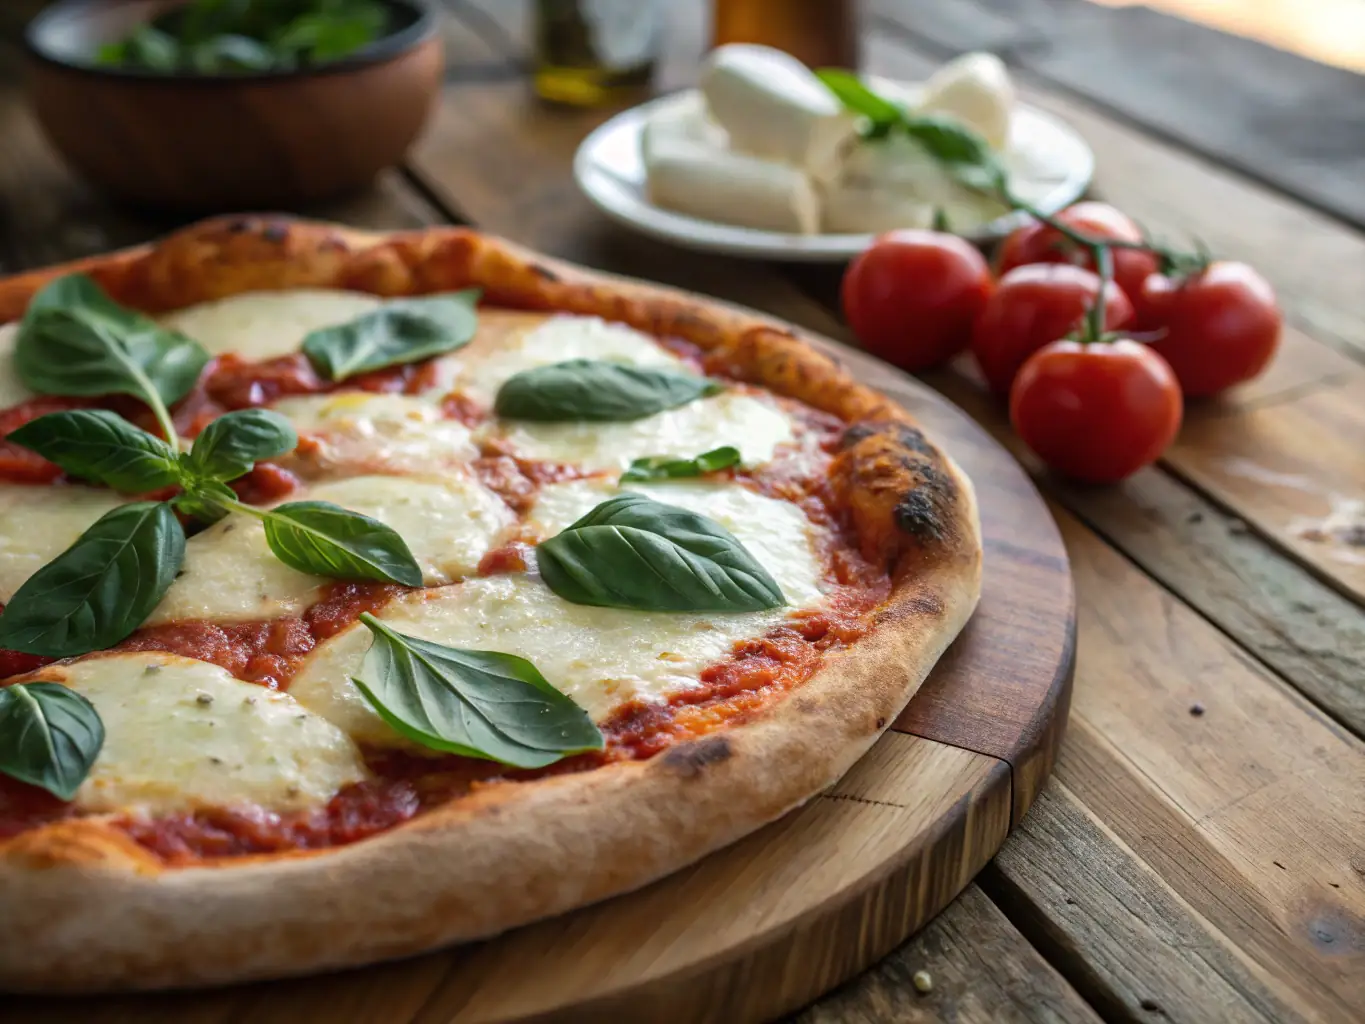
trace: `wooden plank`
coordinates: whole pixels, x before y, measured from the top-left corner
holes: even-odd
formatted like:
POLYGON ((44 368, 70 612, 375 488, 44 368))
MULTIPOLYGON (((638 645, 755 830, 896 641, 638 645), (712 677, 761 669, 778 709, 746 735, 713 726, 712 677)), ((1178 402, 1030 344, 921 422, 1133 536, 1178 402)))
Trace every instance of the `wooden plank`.
POLYGON ((1365 606, 1365 381, 1353 380, 1349 385, 1318 391, 1270 409, 1254 409, 1230 418, 1191 421, 1164 460, 1179 474, 1243 516, 1260 531, 1293 552, 1354 600, 1365 606))
POLYGON ((1270 1024, 1295 1019, 1290 995, 1227 938, 1196 912, 1062 784, 1054 779, 981 879, 986 891, 1053 963, 1061 964, 1070 982, 1110 1020, 1150 1020, 1157 1015, 1175 1021, 1260 1022, 1270 1024))
POLYGON ((928 382, 972 415, 1033 472, 1039 483, 1079 518, 1254 655, 1280 673, 1303 694, 1358 735, 1365 737, 1365 618, 1360 606, 1282 555, 1261 536, 1245 528, 1244 522, 1159 470, 1143 471, 1115 488, 1077 486, 1047 474, 1012 430, 998 406, 962 375, 945 370, 928 376, 928 382))
MULTIPOLYGON (((1058 522, 1071 553, 1078 592, 1079 651, 1071 730, 1054 775, 1203 918, 1229 938, 1307 1017, 1347 1021, 1365 1002, 1365 888, 1356 869, 1365 835, 1365 745, 1328 720, 1059 508, 1058 522)), ((1074 872, 1098 854, 1076 851, 1074 872)))
POLYGON ((1365 148, 1365 79, 1347 70, 1325 66, 1288 53, 1139 6, 1105 8, 1078 0, 875 0, 877 12, 901 22, 920 37, 955 49, 990 48, 1002 40, 1001 20, 1015 29, 1003 35, 1011 60, 1129 120, 1357 225, 1365 227, 1365 196, 1357 186, 1365 148))
POLYGON ((906 1022, 950 1021, 1001 1024, 1077 1024, 1099 1020, 1091 1009, 1022 936, 977 886, 971 886, 915 938, 888 956, 876 967, 792 1019, 791 1024, 882 1024, 889 1021, 906 1022), (933 990, 924 994, 916 990, 913 977, 921 970, 929 975, 933 990))

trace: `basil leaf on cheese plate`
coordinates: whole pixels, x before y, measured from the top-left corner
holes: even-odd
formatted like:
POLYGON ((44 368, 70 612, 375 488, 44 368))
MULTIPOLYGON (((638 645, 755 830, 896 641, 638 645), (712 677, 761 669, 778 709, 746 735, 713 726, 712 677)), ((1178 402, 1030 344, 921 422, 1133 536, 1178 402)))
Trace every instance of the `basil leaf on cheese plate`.
POLYGON ((693 374, 586 359, 575 359, 516 373, 503 384, 495 399, 495 412, 500 417, 543 422, 608 422, 636 420, 722 391, 719 383, 693 374))
POLYGON ((603 737, 586 712, 549 683, 529 660, 505 653, 465 650, 441 645, 394 631, 367 612, 359 617, 375 637, 354 683, 384 721, 401 735, 425 747, 454 754, 497 761, 521 768, 539 768, 553 763, 570 754, 602 749, 603 737))
POLYGON ((35 296, 19 328, 13 358, 17 373, 26 386, 37 393, 76 396, 126 394, 145 400, 153 409, 179 400, 193 387, 210 356, 200 345, 181 334, 163 328, 147 317, 114 304, 91 279, 79 277, 54 280, 35 296))
POLYGON ((605 501, 557 535, 540 544, 536 550, 538 566, 545 583, 563 599, 579 604, 647 611, 702 612, 743 612, 764 610, 785 605, 785 598, 777 582, 735 537, 714 521, 685 509, 658 502, 638 494, 626 493, 605 501))
POLYGON ((667 456, 652 456, 635 459, 620 478, 620 482, 640 482, 669 479, 697 477, 707 473, 720 471, 741 464, 741 452, 733 446, 723 446, 689 459, 680 459, 667 456))
POLYGON ((396 365, 414 362, 450 352, 467 344, 473 337, 477 327, 476 305, 480 295, 477 289, 392 302, 347 323, 313 331, 303 340, 303 351, 319 374, 333 381, 340 381, 356 375, 396 365))
POLYGON ((133 494, 156 490, 179 482, 181 473, 176 450, 163 440, 135 426, 114 413, 103 410, 74 410, 49 414, 30 421, 6 436, 6 440, 35 452, 72 475, 104 484, 118 491, 133 494))
POLYGON ((25 581, 0 614, 0 648, 57 658, 68 657, 112 646, 127 637, 141 624, 170 587, 184 559, 185 533, 168 503, 139 502, 120 506, 105 514, 87 530, 68 549, 25 581))
POLYGON ((416 587, 422 586, 422 573, 413 555, 399 534, 382 522, 325 501, 298 501, 262 511, 234 502, 230 507, 238 511, 248 511, 262 519, 270 548, 282 562, 300 571, 337 579, 391 582, 416 587))
POLYGON ((104 743, 104 727, 93 706, 81 695, 59 684, 39 682, 0 687, 0 773, 46 790, 63 801, 70 801, 88 774, 104 743))
POLYGON ((287 419, 278 413, 264 409, 244 409, 225 413, 209 423, 195 440, 187 460, 187 467, 191 473, 218 482, 230 481, 250 472, 256 462, 284 454, 294 449, 298 442, 296 431, 287 419))

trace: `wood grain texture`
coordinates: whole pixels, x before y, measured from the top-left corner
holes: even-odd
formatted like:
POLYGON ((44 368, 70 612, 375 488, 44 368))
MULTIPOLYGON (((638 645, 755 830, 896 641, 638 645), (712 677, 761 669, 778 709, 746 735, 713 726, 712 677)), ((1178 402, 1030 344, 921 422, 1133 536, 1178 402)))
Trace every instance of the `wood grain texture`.
POLYGON ((1100 1018, 1023 938, 983 892, 973 884, 917 936, 858 979, 795 1017, 790 1024, 925 1024, 936 1021, 951 1021, 965 1024, 1091 1024, 1100 1018), (916 990, 913 978, 920 970, 930 975, 932 990, 926 994, 916 990))

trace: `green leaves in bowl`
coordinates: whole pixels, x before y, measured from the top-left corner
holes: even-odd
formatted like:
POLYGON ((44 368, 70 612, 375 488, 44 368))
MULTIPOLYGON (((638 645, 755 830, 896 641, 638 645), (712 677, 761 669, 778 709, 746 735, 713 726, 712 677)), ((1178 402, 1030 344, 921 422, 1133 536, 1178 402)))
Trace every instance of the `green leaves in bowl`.
POLYGON ((366 612, 359 617, 375 638, 353 683, 385 722, 401 735, 427 748, 531 769, 547 766, 570 754, 602 749, 603 737, 586 712, 549 683, 530 661, 510 654, 453 648, 399 633, 366 612))
POLYGON ((168 74, 186 72, 205 75, 291 70, 314 66, 350 56, 385 35, 389 29, 389 10, 380 0, 192 0, 139 26, 123 39, 101 46, 95 53, 95 64, 168 74))
POLYGON ((82 696, 62 685, 42 682, 12 684, 0 689, 0 773, 46 790, 60 799, 70 801, 86 777, 103 745, 105 734, 103 725, 93 706, 82 696))
POLYGON ((303 341, 303 351, 320 375, 330 380, 339 381, 364 373, 399 364, 410 363, 453 351, 467 344, 473 337, 477 327, 476 305, 480 295, 479 289, 390 302, 345 324, 314 330, 303 341))
POLYGON ((742 612, 766 610, 787 603, 779 585, 738 539, 714 521, 688 510, 658 502, 638 494, 626 493, 605 501, 557 535, 540 544, 536 550, 540 573, 546 584, 562 598, 578 604, 648 611, 689 612, 742 612))
POLYGON ((544 422, 606 422, 635 420, 718 393, 723 388, 717 382, 693 374, 586 359, 575 359, 516 373, 503 384, 495 399, 495 413, 502 418, 544 422))

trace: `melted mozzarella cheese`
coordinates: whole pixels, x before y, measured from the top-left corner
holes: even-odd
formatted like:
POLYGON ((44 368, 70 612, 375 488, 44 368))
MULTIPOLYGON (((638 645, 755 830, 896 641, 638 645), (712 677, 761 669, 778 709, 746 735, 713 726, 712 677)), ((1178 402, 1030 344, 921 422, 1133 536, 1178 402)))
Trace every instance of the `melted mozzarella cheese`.
MULTIPOLYGON (((558 597, 535 577, 519 574, 478 578, 390 604, 379 615, 400 632, 455 647, 511 653, 531 660, 551 684, 572 698, 599 723, 628 700, 657 701, 696 685, 701 669, 725 657, 738 640, 762 635, 785 617, 784 609, 733 615, 639 612, 575 605, 558 597)), ((302 704, 365 743, 403 745, 403 741, 373 711, 349 679, 358 674, 372 636, 361 623, 318 646, 293 681, 289 692, 302 704)))
POLYGON ((734 535, 778 582, 790 606, 797 608, 813 607, 824 600, 820 584, 823 573, 815 550, 821 532, 795 504, 758 494, 735 482, 679 481, 618 486, 604 480, 582 480, 543 487, 526 523, 542 540, 557 534, 605 500, 624 490, 641 493, 659 502, 681 507, 712 519, 734 535))
POLYGON ((366 768, 353 742, 337 727, 308 711, 290 696, 238 680, 216 665, 168 654, 148 652, 99 656, 44 670, 43 676, 63 683, 92 702, 106 728, 105 742, 88 778, 76 794, 76 802, 83 810, 111 812, 131 809, 155 815, 205 807, 256 806, 276 813, 324 806, 342 787, 366 778, 366 768))
MULTIPOLYGON (((375 518, 398 531, 421 567, 426 585, 439 585, 475 571, 482 556, 499 542, 515 521, 511 511, 494 495, 468 476, 452 474, 443 477, 397 476, 359 476, 311 487, 300 499, 328 501, 375 518)), ((182 572, 147 622, 151 625, 185 619, 240 621, 297 613, 318 598, 319 588, 329 581, 289 568, 270 551, 262 524, 252 517, 233 513, 189 540, 182 572)))
MULTIPOLYGON (((706 514, 733 532, 780 583, 791 607, 739 614, 641 612, 576 605, 559 598, 534 576, 508 575, 471 579, 459 585, 394 601, 379 614, 401 632, 456 647, 512 653, 530 659, 554 686, 568 695, 600 722, 628 700, 656 702, 697 685, 701 670, 727 656, 736 642, 765 634, 795 608, 817 607, 822 601, 820 563, 815 547, 819 532, 795 506, 751 492, 738 485, 691 482, 639 487, 652 497, 706 514)), ((383 723, 348 679, 357 674, 370 643, 369 631, 359 624, 320 645, 293 680, 290 692, 297 700, 364 742, 402 745, 402 739, 383 723)), ((579 481, 545 488, 527 523, 547 536, 556 532, 617 491, 610 483, 579 481)))
POLYGON ((31 575, 71 546, 81 534, 105 513, 124 501, 111 491, 79 486, 32 486, 0 484, 0 603, 7 601, 31 575))
POLYGON ((0 410, 19 404, 33 397, 32 393, 23 385, 14 369, 12 358, 17 338, 18 324, 0 325, 0 410))
POLYGON ((474 345, 454 374, 452 386, 491 406, 499 388, 508 378, 521 371, 573 359, 595 359, 630 365, 682 369, 684 364, 647 335, 621 324, 611 323, 596 317, 560 315, 552 317, 524 330, 501 332, 496 349, 474 345))
POLYGON ((298 352, 305 336, 311 331, 348 322, 381 306, 384 300, 372 295, 339 290, 311 289, 293 289, 280 291, 250 292, 200 304, 160 317, 162 323, 191 337, 215 355, 232 352, 252 361, 271 359, 298 352))
POLYGON ((481 429, 481 436, 527 459, 577 464, 591 470, 625 469, 636 458, 651 456, 689 458, 723 445, 739 447, 745 465, 757 465, 771 460, 778 445, 794 440, 793 422, 779 407, 767 400, 732 390, 634 421, 606 423, 547 423, 500 420, 481 429))
POLYGON ((332 394, 289 397, 276 402, 273 408, 291 421, 300 434, 313 436, 322 447, 317 460, 329 465, 348 464, 381 465, 394 470, 417 470, 478 456, 467 426, 444 416, 436 403, 426 398, 404 395, 344 392, 332 394))

